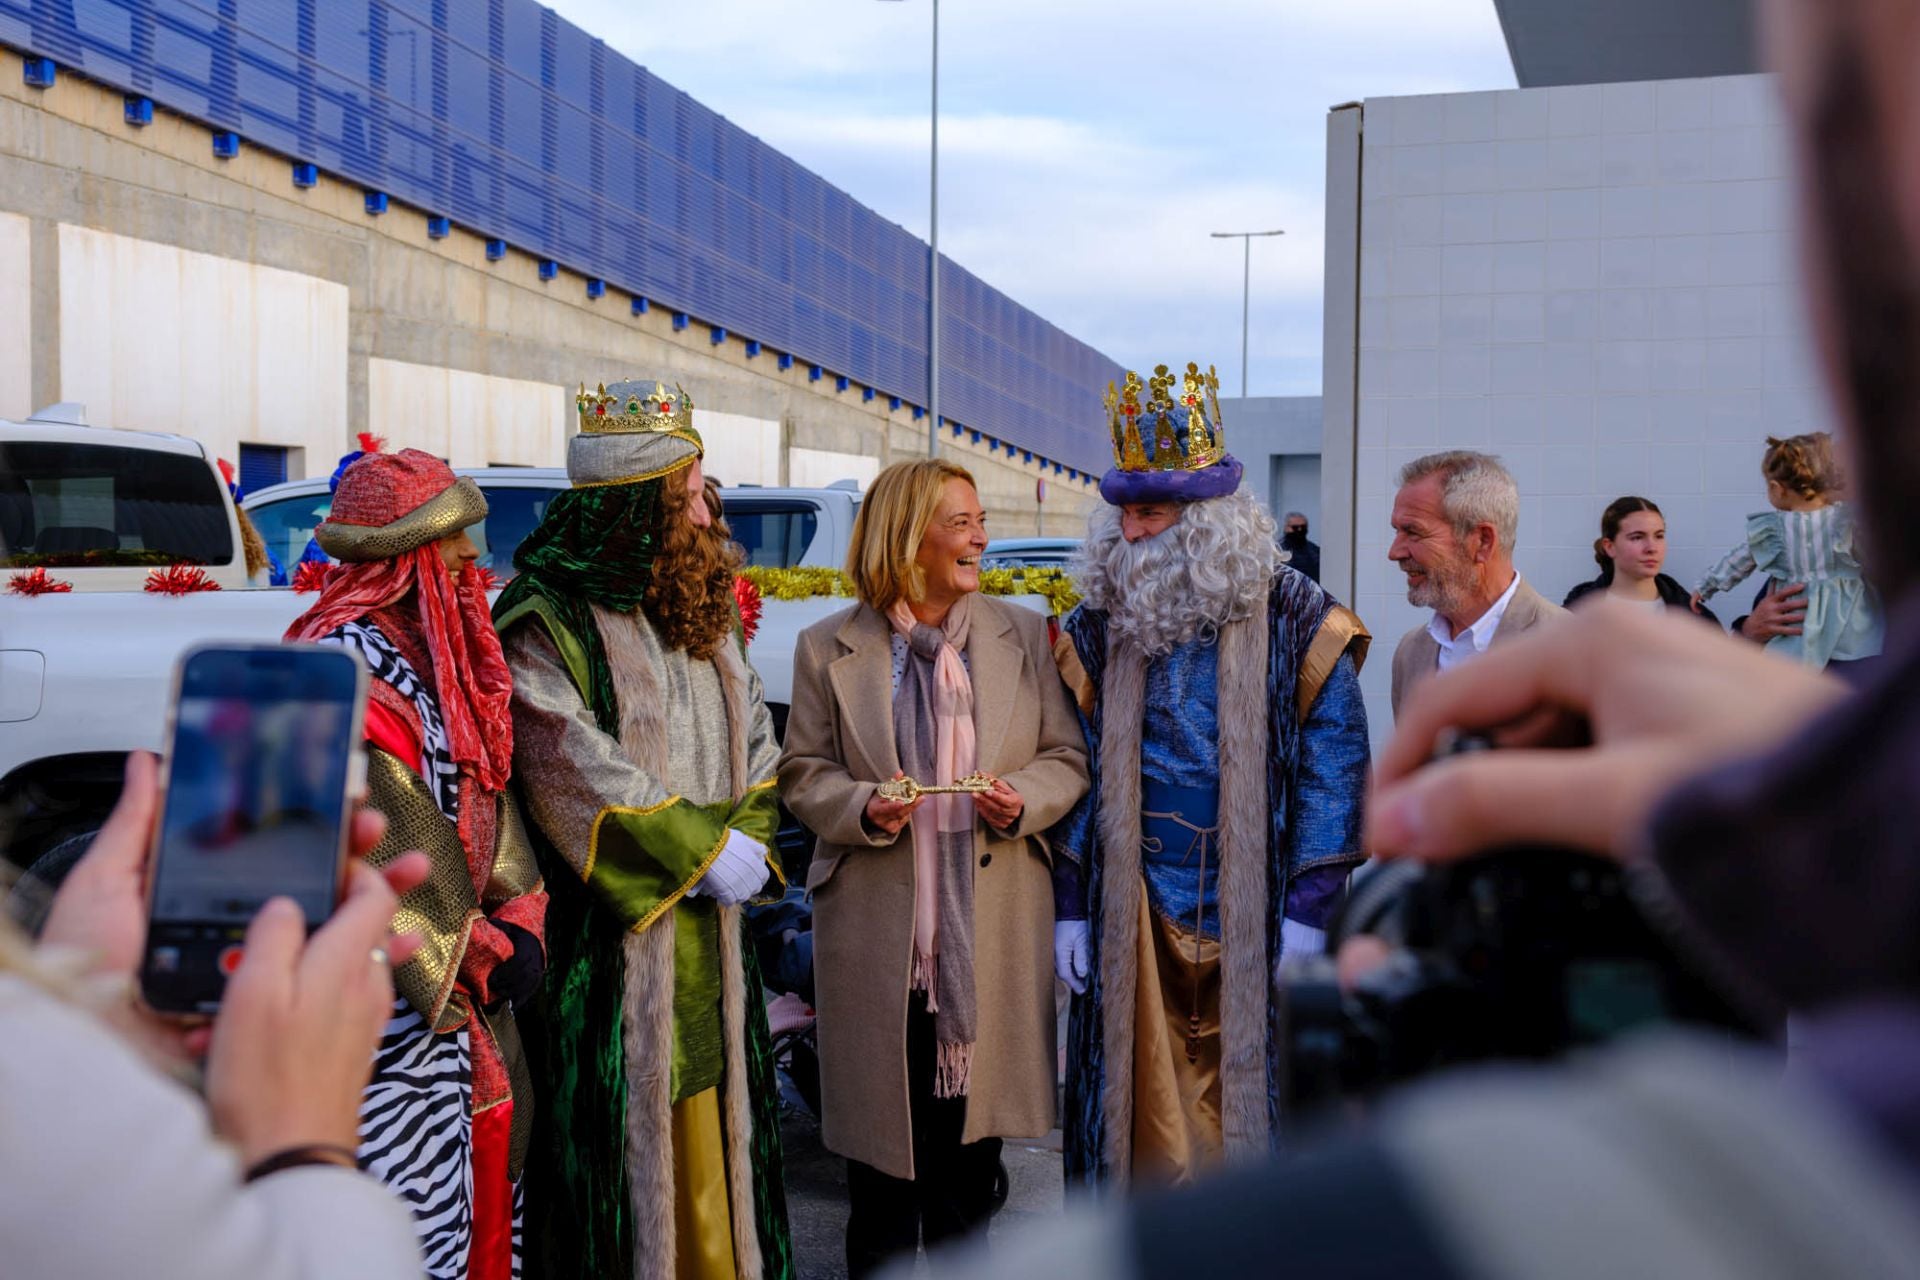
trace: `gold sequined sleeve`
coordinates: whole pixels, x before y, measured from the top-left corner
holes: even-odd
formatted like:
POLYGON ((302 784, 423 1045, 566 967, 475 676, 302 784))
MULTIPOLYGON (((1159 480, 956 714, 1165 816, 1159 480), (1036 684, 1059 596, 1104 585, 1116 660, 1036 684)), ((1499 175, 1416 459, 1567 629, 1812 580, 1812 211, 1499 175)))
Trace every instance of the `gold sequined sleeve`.
POLYGON ((381 748, 369 750, 369 804, 387 817, 387 833, 366 860, 376 868, 411 850, 425 851, 432 867, 425 882, 401 897, 395 915, 394 930, 420 932, 424 944, 414 956, 394 970, 395 990, 435 1027, 443 1030, 464 1020, 466 1010, 450 1011, 448 1006, 474 922, 482 917, 466 856, 455 827, 441 813, 427 785, 415 770, 381 748))

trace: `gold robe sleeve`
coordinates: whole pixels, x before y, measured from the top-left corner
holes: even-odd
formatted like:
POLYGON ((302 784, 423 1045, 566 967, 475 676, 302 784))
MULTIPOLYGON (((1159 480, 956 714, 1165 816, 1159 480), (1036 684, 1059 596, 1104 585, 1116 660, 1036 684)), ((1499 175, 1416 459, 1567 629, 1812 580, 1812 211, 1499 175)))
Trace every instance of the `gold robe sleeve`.
MULTIPOLYGON (((440 811, 425 781, 416 771, 383 749, 369 750, 369 803, 388 818, 387 833, 366 860, 375 867, 384 866, 411 849, 426 853, 432 866, 426 881, 400 898, 392 927, 398 932, 418 932, 424 941, 419 951, 394 971, 395 989, 438 1031, 450 1030, 465 1021, 469 1011, 449 1004, 473 923, 483 916, 457 830, 440 811)), ((540 881, 517 816, 514 821, 526 850, 525 871, 531 873, 534 886, 540 881)))

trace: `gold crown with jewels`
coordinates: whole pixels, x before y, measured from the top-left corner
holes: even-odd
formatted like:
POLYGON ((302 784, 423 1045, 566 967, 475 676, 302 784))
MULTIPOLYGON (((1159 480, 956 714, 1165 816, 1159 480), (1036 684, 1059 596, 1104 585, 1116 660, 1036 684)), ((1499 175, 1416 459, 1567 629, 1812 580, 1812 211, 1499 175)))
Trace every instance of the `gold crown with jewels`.
POLYGON ((664 382, 640 380, 609 385, 603 383, 590 393, 583 383, 576 400, 580 433, 594 435, 645 434, 670 435, 685 439, 699 447, 702 443, 693 425, 694 404, 691 397, 677 384, 670 389, 664 382))
POLYGON ((1144 385, 1136 372, 1128 371, 1123 384, 1117 388, 1111 381, 1105 397, 1117 469, 1124 472, 1199 470, 1218 464, 1225 456, 1223 426, 1217 396, 1219 382, 1213 365, 1203 375, 1196 363, 1189 362, 1182 378, 1182 392, 1176 401, 1172 391, 1175 380, 1165 364, 1158 365, 1144 385), (1183 441, 1175 413, 1184 408, 1186 432, 1183 441), (1148 395, 1144 407, 1140 401, 1143 389, 1148 395), (1152 439, 1151 455, 1145 444, 1152 439))

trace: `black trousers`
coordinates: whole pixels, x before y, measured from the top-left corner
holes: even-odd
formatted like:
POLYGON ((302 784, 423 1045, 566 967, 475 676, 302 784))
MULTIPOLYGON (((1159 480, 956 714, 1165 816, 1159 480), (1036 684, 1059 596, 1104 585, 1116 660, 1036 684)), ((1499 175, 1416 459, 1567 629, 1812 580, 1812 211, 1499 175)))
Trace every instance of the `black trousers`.
POLYGON ((856 1161, 847 1162, 850 1210, 846 1238, 847 1263, 850 1280, 861 1280, 898 1256, 912 1257, 922 1240, 928 1249, 984 1226, 991 1215, 1002 1144, 998 1137, 962 1145, 966 1100, 934 1098, 936 1041, 933 1016, 927 1012, 924 993, 913 993, 908 1011, 906 1048, 916 1179, 898 1179, 856 1161))

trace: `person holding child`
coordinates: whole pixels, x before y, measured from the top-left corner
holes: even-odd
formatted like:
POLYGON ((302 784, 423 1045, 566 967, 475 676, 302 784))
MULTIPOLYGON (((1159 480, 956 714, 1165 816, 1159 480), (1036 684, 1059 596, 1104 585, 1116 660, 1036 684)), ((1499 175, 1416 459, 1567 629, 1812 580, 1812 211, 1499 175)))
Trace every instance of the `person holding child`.
POLYGON ((1769 439, 1762 464, 1772 510, 1748 516, 1746 539, 1707 572, 1691 598, 1695 605, 1740 583, 1757 570, 1778 582, 1805 583, 1805 618, 1799 634, 1776 635, 1766 643, 1769 650, 1818 670, 1833 662, 1853 661, 1878 655, 1883 643, 1884 617, 1878 594, 1865 578, 1855 547, 1855 518, 1827 432, 1769 439))

